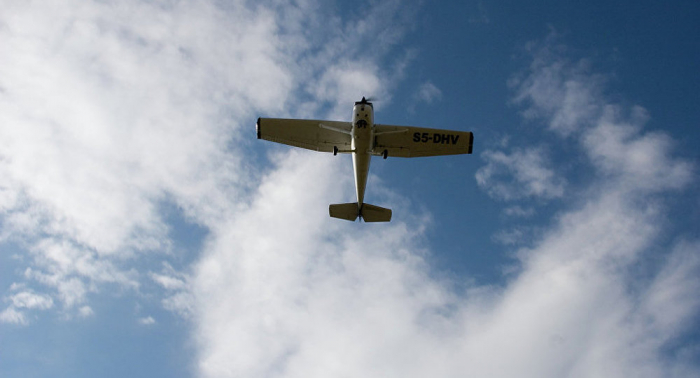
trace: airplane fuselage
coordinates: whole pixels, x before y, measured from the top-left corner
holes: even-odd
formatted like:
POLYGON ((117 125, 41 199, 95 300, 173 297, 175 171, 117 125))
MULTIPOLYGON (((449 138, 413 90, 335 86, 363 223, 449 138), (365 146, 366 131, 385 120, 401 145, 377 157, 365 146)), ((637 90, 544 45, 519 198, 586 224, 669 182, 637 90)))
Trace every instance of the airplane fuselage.
POLYGON ((358 206, 362 207, 364 200, 364 196, 372 154, 374 147, 374 121, 373 106, 364 100, 356 103, 353 109, 353 125, 351 135, 351 144, 356 191, 358 206))

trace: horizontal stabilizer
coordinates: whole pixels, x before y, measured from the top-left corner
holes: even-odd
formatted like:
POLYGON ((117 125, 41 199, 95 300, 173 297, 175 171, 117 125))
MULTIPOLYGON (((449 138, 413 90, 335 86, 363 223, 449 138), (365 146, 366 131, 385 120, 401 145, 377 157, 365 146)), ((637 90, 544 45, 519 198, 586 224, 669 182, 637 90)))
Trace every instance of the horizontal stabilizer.
POLYGON ((392 210, 365 203, 362 206, 361 211, 361 215, 362 219, 366 222, 390 222, 392 215, 392 210))
POLYGON ((333 204, 329 206, 329 212, 331 217, 348 220, 351 221, 355 221, 359 215, 359 209, 357 203, 333 204))
POLYGON ((329 212, 331 217, 353 221, 360 217, 366 222, 390 222, 392 215, 392 210, 369 204, 363 204, 361 209, 359 208, 357 203, 356 203, 333 204, 329 206, 329 212))

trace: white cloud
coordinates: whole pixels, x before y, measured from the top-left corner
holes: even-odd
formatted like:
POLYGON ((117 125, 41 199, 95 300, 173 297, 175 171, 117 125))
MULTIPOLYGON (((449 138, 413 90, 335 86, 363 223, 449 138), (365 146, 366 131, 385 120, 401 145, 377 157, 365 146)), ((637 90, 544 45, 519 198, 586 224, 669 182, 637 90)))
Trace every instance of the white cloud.
POLYGON ((494 198, 505 200, 512 200, 530 197, 548 199, 562 197, 564 193, 565 181, 561 176, 555 173, 549 160, 542 148, 517 148, 510 154, 500 151, 486 150, 480 156, 488 163, 476 172, 476 182, 494 198))
POLYGON ((179 279, 172 277, 164 275, 154 274, 156 273, 150 273, 152 279, 160 285, 166 289, 177 289, 185 287, 185 282, 179 279))
POLYGON ((9 297, 9 300, 15 308, 19 308, 36 309, 45 310, 53 307, 53 300, 49 296, 38 294, 28 291, 24 291, 13 295, 9 297))
MULTIPOLYGON (((252 205, 220 229, 194 273, 199 367, 202 376, 283 376, 287 377, 344 376, 533 376, 664 376, 669 370, 693 376, 693 357, 668 357, 669 343, 688 329, 687 320, 697 315, 697 301, 686 301, 700 282, 696 273, 697 244, 691 243, 672 252, 650 282, 637 282, 634 270, 656 246, 666 210, 652 195, 687 184, 691 165, 674 157, 666 138, 647 138, 641 131, 615 139, 616 151, 587 149, 587 135, 598 131, 598 118, 567 117, 570 130, 559 135, 578 138, 584 158, 589 158, 599 176, 570 209, 564 211, 531 247, 518 252, 520 267, 503 287, 467 286, 466 292, 454 292, 450 284, 430 275, 424 249, 419 247, 420 225, 394 222, 374 232, 353 224, 328 222, 323 210, 344 190, 336 181, 340 178, 332 161, 317 155, 292 152, 264 179, 252 205), (658 152, 658 164, 671 171, 672 185, 662 183, 670 177, 643 173, 634 157, 639 141, 658 152), (626 184, 629 175, 653 181, 634 188, 626 184), (686 269, 680 261, 692 261, 686 269)), ((540 149, 523 147, 511 153, 491 152, 485 157, 492 166, 485 182, 492 185, 495 170, 515 177, 498 196, 505 198, 563 197, 563 181, 554 175, 554 167, 540 149)), ((586 105, 605 102, 571 90, 570 99, 582 99, 586 105)), ((540 89, 540 71, 523 81, 540 89)), ((569 111, 552 107, 544 121, 569 111)), ((628 122, 617 121, 607 125, 617 132, 628 122)), ((577 103, 558 105, 578 109, 577 103)), ((541 62, 543 71, 552 68, 541 62)), ((601 108, 590 113, 605 114, 601 108)))
POLYGON ((187 278, 184 274, 176 272, 168 263, 164 263, 163 272, 162 274, 155 273, 153 272, 149 272, 149 275, 152 280, 167 290, 180 290, 188 287, 186 282, 187 278))
MULTIPOLYGON (((85 305, 87 293, 98 292, 105 282, 137 290, 144 275, 133 266, 143 254, 160 253, 167 259, 173 241, 168 238, 169 226, 158 210, 163 202, 174 202, 187 218, 205 228, 218 226, 243 206, 259 178, 244 159, 254 116, 300 112, 317 114, 325 110, 308 105, 322 103, 333 105, 325 115, 346 119, 347 108, 334 106, 356 100, 363 94, 383 95, 391 80, 380 74, 378 60, 394 58, 387 54, 402 32, 380 21, 404 16, 412 9, 396 2, 377 3, 369 18, 345 22, 334 16, 322 22, 308 14, 327 11, 314 1, 289 4, 266 3, 252 8, 242 3, 215 4, 208 1, 185 1, 167 5, 135 1, 115 6, 99 2, 71 2, 44 6, 11 0, 0 19, 0 54, 9 57, 0 62, 0 149, 2 240, 20 240, 29 256, 24 277, 29 282, 44 284, 66 309, 85 305), (374 41, 372 59, 363 54, 368 39, 374 41), (309 53, 311 44, 324 47, 309 53)), ((191 298, 185 289, 169 292, 164 306, 189 313, 191 298)), ((167 289, 189 284, 181 277, 150 272, 149 277, 167 289)))
POLYGON ((231 13, 235 20, 220 18, 218 10, 206 4, 178 3, 166 12, 156 4, 137 3, 116 7, 98 3, 60 4, 38 7, 29 3, 15 2, 0 34, 2 55, 11 57, 0 62, 2 72, 0 101, 0 140, 2 155, 0 166, 8 194, 3 204, 5 237, 26 237, 34 259, 31 278, 58 288, 66 306, 83 301, 90 282, 114 282, 134 286, 132 274, 117 267, 118 263, 141 252, 168 250, 167 227, 157 212, 157 205, 169 192, 186 212, 206 223, 227 210, 227 187, 237 181, 236 156, 226 151, 235 123, 221 122, 215 117, 222 107, 230 105, 242 116, 251 100, 261 107, 274 107, 281 103, 290 80, 274 54, 274 25, 266 14, 231 13), (232 88, 250 87, 255 80, 262 90, 236 94, 232 88), (264 88, 277 88, 274 93, 266 93, 264 88))
POLYGON ((0 322, 11 324, 23 325, 27 325, 28 321, 24 313, 11 306, 0 313, 0 322))
POLYGON ((186 319, 190 319, 195 312, 194 306, 195 300, 189 286, 187 290, 177 291, 162 299, 162 304, 165 309, 176 313, 186 319))
POLYGON ((156 324, 156 320, 153 317, 149 316, 148 317, 140 318, 137 322, 141 325, 147 326, 151 325, 156 324))
MULTIPOLYGON (((292 88, 313 74, 329 70, 328 86, 340 81, 342 89, 358 71, 351 57, 344 58, 353 68, 317 63, 309 73, 289 71, 301 51, 288 47, 289 37, 279 33, 275 14, 260 6, 253 10, 234 2, 222 9, 206 1, 187 1, 166 5, 133 1, 117 6, 96 2, 40 6, 24 2, 8 2, 0 33, 0 54, 10 58, 0 61, 0 125, 0 173, 4 177, 0 206, 3 216, 3 239, 25 239, 34 260, 26 277, 57 288, 66 307, 83 302, 85 293, 98 288, 93 283, 114 282, 131 287, 139 286, 133 271, 122 268, 124 261, 146 253, 163 253, 169 249, 168 226, 157 212, 160 201, 174 201, 190 217, 205 227, 216 224, 237 208, 236 202, 251 184, 239 151, 228 149, 232 140, 240 137, 235 130, 259 110, 270 113, 283 111, 292 88)), ((376 75, 365 75, 363 79, 377 82, 376 75)))
POLYGON ((531 42, 526 49, 532 58, 529 69, 520 75, 515 76, 510 80, 509 84, 515 91, 514 103, 527 106, 522 114, 528 119, 545 118, 550 129, 558 132, 563 135, 567 135, 589 125, 599 117, 605 102, 603 91, 605 81, 603 76, 591 72, 590 62, 584 59, 577 62, 573 62, 561 56, 561 52, 567 48, 559 43, 557 34, 553 31, 544 42, 531 42))
POLYGON ((0 322, 21 325, 29 325, 29 320, 26 315, 28 310, 47 310, 52 308, 54 304, 53 300, 50 296, 36 293, 24 289, 23 285, 17 285, 13 284, 11 290, 23 290, 5 298, 5 302, 9 302, 9 306, 0 313, 0 322))
POLYGON ((162 299, 162 304, 165 309, 175 312, 188 319, 194 312, 194 302, 193 295, 191 291, 191 280, 190 276, 181 272, 177 272, 169 263, 164 263, 162 273, 149 272, 150 278, 167 291, 166 297, 162 299))
POLYGON ((368 235, 354 223, 327 222, 327 203, 342 201, 344 196, 351 196, 351 182, 337 171, 337 160, 314 154, 292 152, 286 157, 279 168, 264 180, 250 209, 222 228, 226 230, 199 265, 196 276, 199 342, 201 346, 200 368, 205 376, 239 375, 256 376, 275 374, 297 376, 340 373, 354 375, 365 370, 348 363, 364 348, 367 357, 372 349, 361 346, 362 337, 404 331, 393 322, 403 322, 400 313, 402 303, 410 305, 440 294, 433 285, 422 286, 424 272, 405 270, 404 263, 410 266, 423 264, 420 258, 403 249, 405 243, 412 239, 404 224, 380 225, 381 234, 368 235), (313 177, 313 180, 299 180, 299 177, 313 177))
POLYGON ((700 243, 684 241, 675 246, 666 264, 654 280, 644 298, 643 303, 645 310, 652 314, 653 324, 661 330, 668 332, 681 332, 686 328, 694 327, 692 322, 697 320, 697 315, 700 308, 700 299, 697 294, 700 289, 700 282, 697 278, 700 274, 700 243))
POLYGON ((429 81, 422 84, 419 89, 415 96, 415 100, 421 101, 425 103, 431 103, 442 98, 442 91, 431 82, 429 81))
POLYGON ((602 173, 624 181, 624 185, 630 189, 655 190, 681 188, 688 184, 692 178, 693 166, 688 162, 674 159, 670 156, 672 150, 673 142, 669 136, 661 132, 643 132, 642 128, 648 117, 645 109, 638 106, 634 107, 628 120, 621 117, 619 106, 606 106, 601 117, 595 126, 588 131, 583 139, 583 143, 591 159, 599 168, 602 173))
MULTIPOLYGON (((252 207, 229 225, 197 269, 199 367, 203 376, 265 376, 306 377, 338 375, 426 376, 600 376, 661 376, 669 363, 682 365, 688 361, 666 361, 662 349, 681 329, 660 329, 654 319, 664 311, 645 299, 654 293, 676 291, 688 282, 687 291, 663 296, 666 308, 676 309, 684 316, 695 311, 685 301, 699 279, 686 270, 679 275, 676 269, 664 268, 675 279, 667 280, 662 272, 656 282, 635 293, 629 293, 630 270, 654 242, 660 214, 653 208, 638 208, 637 202, 618 193, 601 193, 589 199, 584 207, 564 215, 553 229, 531 249, 521 251, 522 269, 504 288, 470 287, 465 294, 451 291, 448 284, 431 277, 421 249, 415 247, 415 225, 393 223, 372 234, 352 224, 329 223, 322 212, 305 210, 324 206, 340 189, 327 158, 293 153, 276 172, 265 179, 252 207), (322 179, 312 182, 297 179, 314 173, 322 179), (307 214, 296 222, 288 222, 297 214, 307 214)), ((672 256, 667 266, 678 266, 672 256)))
POLYGON ((92 308, 88 306, 82 306, 78 311, 79 316, 85 318, 94 315, 94 312, 92 308))
POLYGON ((497 242, 506 245, 515 245, 520 243, 524 238, 526 232, 523 228, 517 227, 511 229, 505 230, 501 230, 496 233, 492 236, 492 239, 497 242))
MULTIPOLYGON (((168 226, 158 212, 158 202, 172 199, 189 218, 211 231, 191 276, 168 269, 145 274, 167 291, 164 306, 189 317, 193 322, 200 376, 482 376, 662 376, 669 370, 695 372, 689 360, 663 352, 697 314, 697 301, 688 300, 698 287, 696 241, 677 245, 650 283, 635 282, 631 291, 632 270, 658 242, 664 205, 652 195, 681 189, 689 181, 691 165, 674 157, 670 139, 657 133, 644 133, 635 117, 607 117, 601 77, 589 74, 585 65, 568 63, 551 54, 536 55, 530 71, 512 83, 518 102, 529 107, 526 115, 577 141, 599 175, 596 184, 574 207, 562 212, 542 238, 519 252, 521 267, 502 287, 468 286, 464 293, 431 274, 420 223, 369 225, 328 220, 326 204, 351 200, 352 184, 339 159, 299 150, 271 156, 273 167, 262 173, 249 172, 254 163, 229 144, 244 146, 256 113, 322 112, 311 104, 325 99, 331 108, 325 113, 343 115, 341 105, 357 92, 384 87, 379 56, 367 62, 354 60, 364 41, 382 39, 377 51, 385 53, 400 34, 387 19, 402 5, 396 2, 379 3, 370 20, 313 19, 314 2, 247 8, 241 2, 219 7, 203 1, 168 4, 129 3, 119 6, 84 2, 36 7, 21 1, 7 3, 0 40, 0 64, 0 126, 0 140, 0 173, 6 179, 0 201, 4 224, 3 237, 24 239, 31 262, 25 273, 28 284, 43 283, 56 297, 17 298, 25 312, 20 312, 12 298, 0 318, 5 323, 27 324, 27 311, 48 308, 49 298, 88 316, 87 295, 107 282, 138 290, 143 278, 129 263, 143 254, 169 250, 168 226), (655 151, 650 174, 639 151, 655 151), (637 187, 629 186, 630 179, 652 180, 637 187), (359 86, 356 80, 360 67, 366 70, 359 86)), ((495 192, 500 198, 563 197, 564 185, 543 150, 523 147, 512 152, 489 151, 485 158, 491 167, 480 171, 487 190, 498 187, 496 175, 512 175, 513 179, 495 192)))
POLYGON ((509 207, 505 208, 503 212, 505 216, 512 217, 520 217, 525 218, 532 217, 536 213, 533 207, 528 207, 524 208, 521 206, 516 205, 509 207))
POLYGON ((339 120, 348 119, 351 115, 351 109, 347 105, 359 100, 363 96, 377 96, 382 97, 384 83, 379 79, 378 72, 378 68, 365 62, 352 62, 342 66, 333 66, 324 72, 313 92, 314 98, 322 99, 336 105, 331 113, 333 118, 339 120))

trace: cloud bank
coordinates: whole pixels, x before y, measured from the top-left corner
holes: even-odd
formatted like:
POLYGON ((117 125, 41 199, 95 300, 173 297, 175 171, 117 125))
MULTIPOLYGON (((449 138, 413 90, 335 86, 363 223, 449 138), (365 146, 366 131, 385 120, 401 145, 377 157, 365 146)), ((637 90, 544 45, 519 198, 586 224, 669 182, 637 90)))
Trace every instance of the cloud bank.
MULTIPOLYGON (((265 166, 247 141, 252 138, 252 121, 258 114, 344 117, 347 104, 367 92, 387 90, 398 77, 383 70, 394 45, 402 37, 402 3, 376 2, 372 19, 335 17, 333 11, 313 2, 247 4, 239 1, 216 5, 205 1, 43 4, 8 2, 0 23, 0 55, 12 58, 0 60, 0 205, 3 240, 23 247, 18 282, 5 293, 1 322, 29 324, 33 312, 55 309, 81 316, 94 315, 88 299, 109 284, 137 291, 147 279, 167 291, 162 304, 193 322, 198 375, 205 377, 462 376, 680 377, 697 375, 697 347, 682 337, 698 321, 699 242, 686 237, 662 238, 668 213, 663 199, 685 189, 693 179, 693 164, 675 157, 670 136, 643 129, 647 114, 641 106, 627 109, 605 99, 603 75, 592 73, 586 62, 570 60, 552 40, 530 46, 532 65, 511 81, 515 101, 531 123, 578 147, 575 152, 594 173, 594 178, 556 218, 540 238, 517 252, 518 269, 499 284, 484 286, 449 281, 430 273, 430 253, 420 218, 369 228, 365 225, 328 221, 326 205, 352 197, 352 185, 340 160, 302 151, 271 152, 265 166), (195 264, 182 273, 165 264, 160 272, 139 269, 139 257, 172 254, 171 226, 159 210, 163 202, 175 204, 188 219, 210 231, 195 264), (369 40, 379 42, 373 59, 358 53, 369 40), (646 263, 652 254, 658 255, 661 265, 646 263)), ((570 199, 566 179, 539 146, 524 146, 508 151, 485 152, 480 184, 499 199, 510 202, 529 198, 570 199)), ((397 201, 387 189, 377 191, 378 203, 397 201)), ((153 316, 140 318, 142 325, 157 325, 153 316)))
MULTIPOLYGON (((7 1, 0 24, 0 53, 7 58, 0 62, 0 153, 2 240, 18 244, 26 253, 20 257, 20 281, 41 285, 67 315, 85 313, 89 295, 112 283, 137 292, 148 278, 170 291, 166 277, 157 277, 136 267, 140 257, 158 255, 165 259, 174 253, 172 227, 162 209, 172 205, 189 221, 207 229, 219 226, 244 205, 261 177, 246 156, 254 152, 249 144, 254 118, 260 115, 312 115, 339 116, 336 105, 359 97, 365 91, 378 94, 390 84, 380 74, 379 64, 397 38, 383 23, 366 24, 331 18, 323 23, 307 14, 333 11, 311 1, 285 5, 269 2, 254 7, 244 2, 218 3, 206 1, 146 2, 130 1, 114 4, 99 2, 72 2, 44 5, 7 1), (356 58, 364 42, 381 31, 386 42, 376 44, 375 61, 356 58)), ((389 20, 406 15, 394 1, 378 4, 373 16, 389 20)), ((170 306, 187 307, 180 299, 170 306)), ((22 311, 11 304, 7 311, 22 311)))
MULTIPOLYGON (((564 55, 551 53, 551 40, 530 52, 535 64, 513 81, 514 95, 528 119, 577 146, 575 159, 585 159, 595 178, 589 183, 531 246, 517 251, 519 267, 503 285, 476 286, 442 280, 429 273, 429 252, 420 240, 420 223, 396 223, 372 230, 315 219, 293 217, 309 207, 327 203, 340 191, 332 170, 319 169, 320 159, 307 160, 304 153, 289 155, 276 171, 265 178, 252 205, 211 244, 195 273, 200 373, 206 377, 245 376, 319 377, 324 376, 432 376, 553 377, 694 376, 697 372, 697 347, 681 340, 697 321, 699 301, 694 294, 700 283, 700 242, 681 238, 659 248, 667 212, 663 198, 685 188, 693 178, 693 165, 673 156, 672 140, 663 133, 644 130, 645 113, 641 106, 628 110, 605 99, 598 74, 581 72, 581 65, 564 55), (324 171, 334 178, 308 183, 298 178, 324 171), (661 265, 647 263, 654 254, 661 265), (567 101, 559 101, 561 93, 566 93, 567 101)), ((510 201, 526 198, 568 199, 564 182, 538 147, 522 147, 509 152, 492 151, 482 155, 486 162, 476 179, 499 199, 510 201)))

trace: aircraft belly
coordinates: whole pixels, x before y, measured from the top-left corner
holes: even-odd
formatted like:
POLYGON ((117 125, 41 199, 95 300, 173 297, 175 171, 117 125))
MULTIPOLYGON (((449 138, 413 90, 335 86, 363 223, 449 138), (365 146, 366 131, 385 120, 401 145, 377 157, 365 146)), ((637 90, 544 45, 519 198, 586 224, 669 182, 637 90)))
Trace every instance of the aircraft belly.
POLYGON ((360 206, 364 201, 364 196, 367 180, 371 156, 367 153, 359 153, 355 152, 357 153, 353 153, 353 164, 355 176, 355 180, 357 199, 360 206))
POLYGON ((373 110, 371 106, 366 106, 361 104, 355 106, 353 110, 354 115, 353 120, 352 140, 353 160, 353 165, 355 177, 356 193, 359 207, 364 203, 364 197, 367 181, 371 157, 371 152, 373 136, 373 110))

